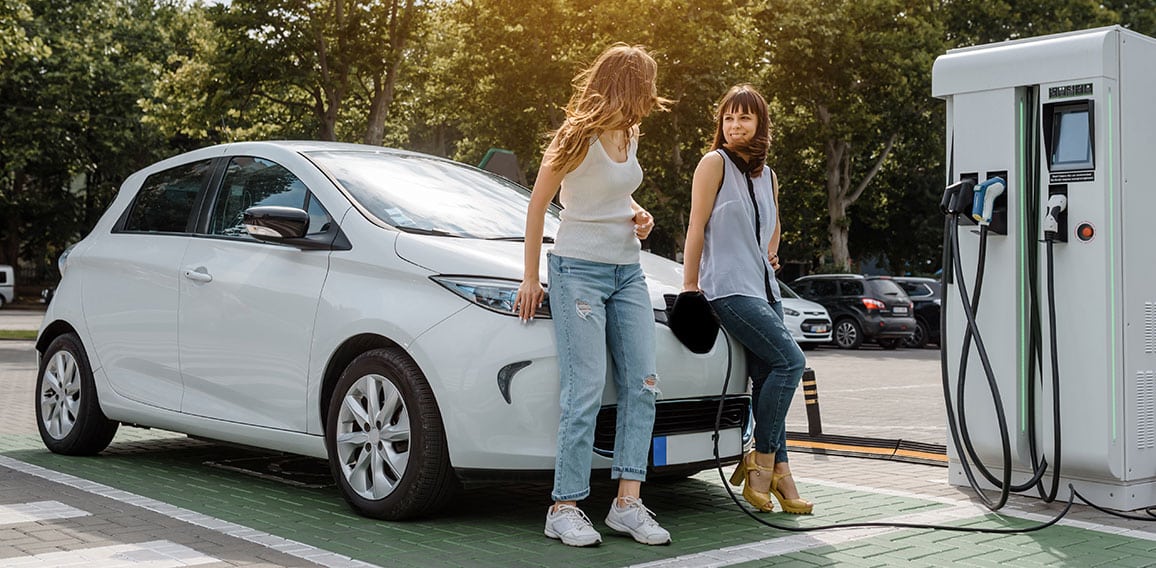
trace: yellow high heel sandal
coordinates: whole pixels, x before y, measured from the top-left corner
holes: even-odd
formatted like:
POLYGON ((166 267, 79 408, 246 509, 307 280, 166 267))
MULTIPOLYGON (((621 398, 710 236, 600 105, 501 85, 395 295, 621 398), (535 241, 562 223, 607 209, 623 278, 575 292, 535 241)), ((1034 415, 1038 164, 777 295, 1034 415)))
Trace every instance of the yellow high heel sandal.
POLYGON ((770 493, 775 496, 784 512, 791 514, 811 514, 813 509, 813 504, 801 498, 793 499, 785 499, 782 494, 778 489, 779 483, 786 478, 791 477, 791 473, 785 473, 783 474, 772 474, 770 489, 770 493))
POLYGON ((736 468, 730 479, 731 484, 737 486, 743 484, 742 495, 747 502, 762 512, 773 512, 774 506, 768 493, 756 491, 752 488, 749 477, 752 475, 759 476, 766 474, 773 474, 773 468, 767 468, 755 463, 755 454, 752 450, 746 454, 736 468))

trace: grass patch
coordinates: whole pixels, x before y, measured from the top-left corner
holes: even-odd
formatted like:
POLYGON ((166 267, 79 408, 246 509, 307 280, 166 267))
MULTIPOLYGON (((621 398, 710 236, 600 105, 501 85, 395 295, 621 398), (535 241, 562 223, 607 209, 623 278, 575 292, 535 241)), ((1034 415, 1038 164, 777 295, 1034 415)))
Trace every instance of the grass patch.
POLYGON ((38 330, 4 330, 0 329, 0 339, 34 340, 37 336, 38 330))

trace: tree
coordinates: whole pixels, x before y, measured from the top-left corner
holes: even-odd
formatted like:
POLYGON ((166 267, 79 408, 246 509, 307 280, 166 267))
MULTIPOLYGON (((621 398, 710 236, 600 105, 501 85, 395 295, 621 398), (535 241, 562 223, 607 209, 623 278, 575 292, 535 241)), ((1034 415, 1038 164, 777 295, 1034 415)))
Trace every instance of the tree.
POLYGON ((357 140, 369 144, 381 144, 410 44, 426 16, 427 4, 412 0, 234 0, 230 5, 209 7, 206 14, 213 27, 197 26, 198 34, 192 38, 200 50, 166 75, 160 95, 193 92, 201 100, 176 106, 202 109, 189 115, 170 114, 166 120, 168 130, 203 134, 209 138, 291 136, 333 140, 357 140))
POLYGON ((847 209, 862 197, 901 143, 902 125, 927 119, 932 103, 928 95, 931 63, 943 44, 935 15, 926 3, 897 0, 773 0, 765 4, 758 18, 762 41, 770 60, 767 81, 786 116, 787 135, 805 140, 795 157, 820 162, 828 220, 826 229, 828 245, 835 269, 850 269, 849 237, 851 224, 847 209))
POLYGON ((656 216, 656 228, 645 245, 653 251, 673 257, 683 244, 690 193, 690 176, 713 132, 712 105, 731 84, 756 80, 759 57, 742 8, 734 4, 705 1, 647 0, 605 1, 548 0, 534 4, 509 0, 462 0, 443 3, 435 13, 436 22, 425 42, 431 56, 427 61, 430 81, 417 97, 428 121, 425 131, 447 134, 454 140, 439 139, 439 147, 462 161, 478 161, 489 147, 501 147, 516 152, 532 181, 549 133, 561 124, 573 76, 608 46, 618 41, 646 46, 659 62, 658 93, 677 101, 668 112, 654 113, 643 121, 639 155, 646 174, 644 185, 634 196, 656 216))
POLYGON ((12 57, 0 71, 0 166, 0 263, 29 262, 43 278, 59 252, 91 227, 121 181, 134 170, 161 156, 165 143, 142 123, 138 100, 149 95, 159 60, 175 41, 165 35, 166 24, 178 6, 142 0, 97 1, 32 0, 26 3, 32 17, 20 23, 26 37, 39 38, 44 48, 12 57))

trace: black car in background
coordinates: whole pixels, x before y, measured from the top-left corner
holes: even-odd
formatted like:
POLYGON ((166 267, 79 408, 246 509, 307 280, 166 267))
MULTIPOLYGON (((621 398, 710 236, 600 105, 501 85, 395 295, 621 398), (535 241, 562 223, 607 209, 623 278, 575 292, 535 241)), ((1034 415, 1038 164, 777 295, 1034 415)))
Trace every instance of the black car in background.
POLYGON ((833 344, 844 349, 856 349, 865 341, 873 341, 885 349, 895 349, 911 337, 917 328, 911 301, 901 287, 889 277, 846 274, 824 274, 801 277, 790 283, 790 287, 801 296, 825 306, 833 322, 833 344))
POLYGON ((930 344, 940 345, 941 282, 937 279, 922 277, 901 277, 897 276, 891 278, 902 287, 914 304, 914 312, 917 328, 914 334, 905 344, 909 347, 922 348, 930 344))

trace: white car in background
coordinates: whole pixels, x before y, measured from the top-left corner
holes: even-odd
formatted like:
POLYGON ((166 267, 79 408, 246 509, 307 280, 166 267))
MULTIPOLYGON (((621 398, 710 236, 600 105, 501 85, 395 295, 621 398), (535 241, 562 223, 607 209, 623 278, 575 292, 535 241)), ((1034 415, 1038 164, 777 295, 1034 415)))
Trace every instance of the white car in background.
POLYGON ((803 350, 810 350, 821 344, 831 342, 832 323, 826 308, 820 304, 804 299, 799 296, 785 284, 780 282, 784 320, 793 337, 803 350))
MULTIPOLYGON (((206 438, 327 459, 342 495, 355 511, 375 518, 402 519, 431 513, 449 500, 460 481, 548 473, 554 466, 559 409, 559 382, 553 329, 548 308, 524 324, 511 309, 523 270, 523 234, 529 190, 495 175, 445 159, 373 146, 315 142, 255 142, 213 146, 165 160, 132 175, 91 233, 61 256, 62 279, 46 312, 36 346, 39 354, 36 413, 41 439, 52 452, 74 455, 96 454, 109 445, 120 423, 160 428, 206 438)), ((724 375, 746 376, 742 347, 720 335, 711 352, 697 356, 682 346, 665 325, 665 294, 678 294, 682 281, 681 265, 644 252, 641 258, 656 315, 659 391, 650 471, 658 476, 683 476, 714 467, 715 410, 723 403, 719 450, 724 463, 736 463, 751 433, 745 381, 732 380, 724 396, 724 375)), ((595 430, 594 468, 609 469, 614 445, 616 400, 612 379, 606 387, 595 430)), ((546 243, 558 228, 557 209, 546 220, 546 243)))

